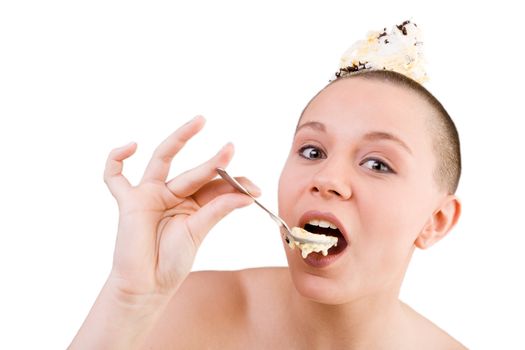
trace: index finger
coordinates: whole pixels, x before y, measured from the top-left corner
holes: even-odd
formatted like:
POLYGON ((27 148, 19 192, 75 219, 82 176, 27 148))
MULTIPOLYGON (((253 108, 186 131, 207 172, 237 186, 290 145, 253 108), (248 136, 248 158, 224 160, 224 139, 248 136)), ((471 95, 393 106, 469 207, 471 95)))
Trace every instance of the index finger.
POLYGON ((205 121, 204 117, 200 116, 197 116, 190 121, 180 127, 164 140, 155 150, 144 172, 141 182, 144 182, 152 180, 165 182, 168 175, 173 157, 183 148, 187 141, 200 131, 204 125, 205 121))

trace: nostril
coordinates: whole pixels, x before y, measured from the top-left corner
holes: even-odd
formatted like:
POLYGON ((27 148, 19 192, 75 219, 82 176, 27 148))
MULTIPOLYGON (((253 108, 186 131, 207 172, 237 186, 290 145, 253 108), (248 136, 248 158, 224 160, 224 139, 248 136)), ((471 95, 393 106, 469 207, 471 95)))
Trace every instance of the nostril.
POLYGON ((351 197, 352 193, 350 187, 346 188, 343 186, 337 186, 333 185, 335 186, 312 186, 311 191, 311 193, 316 193, 322 196, 323 197, 329 198, 334 196, 341 199, 347 199, 351 197))
POLYGON ((342 196, 341 193, 338 192, 334 190, 329 189, 325 191, 321 191, 318 187, 313 187, 312 190, 312 192, 319 193, 332 194, 340 197, 342 196))

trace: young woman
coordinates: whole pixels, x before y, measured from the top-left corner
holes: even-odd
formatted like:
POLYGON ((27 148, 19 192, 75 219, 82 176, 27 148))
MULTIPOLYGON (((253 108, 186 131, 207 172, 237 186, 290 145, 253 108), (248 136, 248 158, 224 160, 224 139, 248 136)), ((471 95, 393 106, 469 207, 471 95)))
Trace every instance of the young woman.
MULTIPOLYGON (((107 161, 104 179, 119 206, 120 217, 112 271, 87 318, 69 348, 129 349, 465 349, 456 340, 398 299, 399 290, 414 248, 425 249, 443 238, 454 226, 460 214, 460 203, 455 195, 461 168, 458 136, 453 123, 444 108, 426 89, 406 76, 386 70, 366 70, 334 80, 310 101, 299 120, 289 155, 281 174, 279 186, 279 214, 291 227, 296 226, 338 237, 338 246, 330 248, 327 256, 314 252, 303 258, 299 249, 291 249, 283 239, 289 267, 223 271, 189 272, 199 245, 213 226, 234 209, 249 205, 254 201, 216 177, 216 168, 227 166, 233 155, 233 146, 228 144, 206 163, 167 180, 171 160, 204 125, 204 118, 199 116, 179 128, 157 147, 138 186, 131 186, 122 173, 123 161, 135 153, 136 145, 132 144, 112 150, 107 161), (322 228, 329 223, 337 229, 322 228)), ((256 196, 260 190, 246 178, 237 178, 256 196)))

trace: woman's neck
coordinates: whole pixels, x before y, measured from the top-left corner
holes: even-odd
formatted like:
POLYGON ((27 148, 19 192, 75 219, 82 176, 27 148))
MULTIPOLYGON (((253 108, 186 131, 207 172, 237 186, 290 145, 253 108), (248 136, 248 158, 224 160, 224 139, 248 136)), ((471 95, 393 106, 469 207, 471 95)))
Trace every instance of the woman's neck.
POLYGON ((292 306, 292 316, 294 328, 309 346, 313 348, 343 348, 360 349, 394 348, 405 336, 408 331, 408 318, 404 310, 403 304, 399 301, 397 292, 377 294, 359 298, 343 304, 335 305, 324 304, 307 299, 293 289, 292 306))

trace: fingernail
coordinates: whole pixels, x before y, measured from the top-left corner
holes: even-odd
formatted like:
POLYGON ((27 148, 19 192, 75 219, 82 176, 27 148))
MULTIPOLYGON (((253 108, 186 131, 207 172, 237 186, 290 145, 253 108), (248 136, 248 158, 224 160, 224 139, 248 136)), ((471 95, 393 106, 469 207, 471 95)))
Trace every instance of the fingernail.
POLYGON ((185 123, 184 125, 187 125, 193 122, 197 117, 198 116, 194 117, 190 120, 185 123))
POLYGON ((197 119, 199 118, 203 118, 204 120, 204 117, 200 115, 198 115, 194 117, 185 124, 189 124, 193 122, 197 119))
POLYGON ((252 183, 250 183, 249 186, 250 191, 261 193, 261 189, 259 187, 252 183))
POLYGON ((225 150, 225 149, 229 147, 229 145, 233 145, 231 144, 233 143, 229 142, 223 146, 219 151, 217 154, 219 154, 225 150))
POLYGON ((120 149, 127 148, 136 142, 129 142, 129 143, 123 146, 119 147, 120 149))

